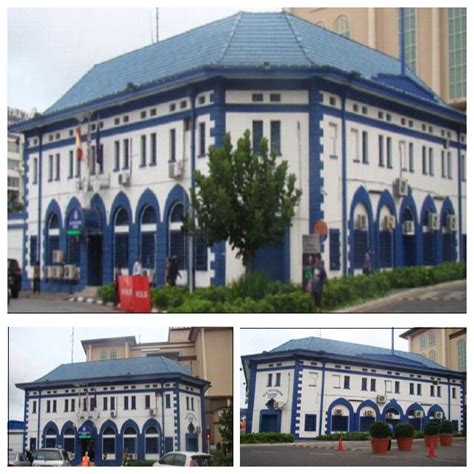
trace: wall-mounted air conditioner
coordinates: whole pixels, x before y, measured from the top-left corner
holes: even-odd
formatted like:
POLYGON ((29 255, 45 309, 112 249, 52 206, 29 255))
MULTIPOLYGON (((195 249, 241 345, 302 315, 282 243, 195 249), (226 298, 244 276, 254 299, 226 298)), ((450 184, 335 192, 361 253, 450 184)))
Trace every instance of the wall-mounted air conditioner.
POLYGON ((117 412, 113 411, 110 413, 111 418, 116 418, 117 416, 117 412))
POLYGON ((343 410, 341 409, 337 409, 334 411, 334 415, 338 416, 342 416, 343 414, 343 410))
POLYGON ((156 416, 156 410, 154 409, 150 409, 149 411, 149 415, 152 416, 156 416))
POLYGON ((372 417, 373 415, 373 411, 371 410, 365 410, 364 415, 364 416, 368 417, 372 417))
POLYGON ((382 224, 383 230, 394 230, 396 226, 396 220, 395 216, 391 215, 385 215, 383 219, 383 223, 382 224))
POLYGON ((437 419, 442 419, 443 417, 443 412, 437 411, 439 412, 435 412, 434 414, 434 418, 437 419))
POLYGON ((403 222, 402 231, 403 235, 414 235, 415 231, 415 227, 414 222, 415 221, 407 220, 403 222))
POLYGON ((415 410, 414 415, 415 418, 422 418, 423 416, 423 411, 419 410, 415 410))
POLYGON ((447 215, 446 218, 446 230, 449 232, 454 232, 456 231, 457 223, 456 216, 454 215, 447 215))
POLYGON ((59 264, 63 263, 64 259, 64 252, 61 250, 53 250, 52 255, 52 259, 53 263, 59 264))
POLYGON ((358 214, 356 220, 356 229, 361 230, 367 230, 368 226, 367 221, 367 215, 365 214, 358 214))
POLYGON ((376 400, 376 402, 380 404, 385 403, 386 403, 386 399, 385 395, 377 395, 376 400))
POLYGON ((399 197, 404 197, 408 195, 408 180, 406 179, 400 178, 395 181, 394 186, 395 194, 399 197))
POLYGON ((119 185, 124 186, 129 186, 130 184, 130 173, 128 172, 120 172, 118 176, 118 181, 119 185))
POLYGON ((169 178, 173 179, 177 179, 182 178, 184 165, 183 160, 177 160, 179 161, 171 162, 169 164, 169 178))
POLYGON ((434 213, 429 213, 428 216, 428 227, 430 231, 434 231, 438 230, 439 226, 439 219, 438 214, 434 213))
POLYGON ((64 271, 62 266, 53 266, 52 268, 53 274, 52 278, 55 279, 63 279, 63 271, 64 271))
POLYGON ((65 265, 64 268, 64 279, 67 280, 75 280, 77 276, 77 269, 76 265, 65 265))

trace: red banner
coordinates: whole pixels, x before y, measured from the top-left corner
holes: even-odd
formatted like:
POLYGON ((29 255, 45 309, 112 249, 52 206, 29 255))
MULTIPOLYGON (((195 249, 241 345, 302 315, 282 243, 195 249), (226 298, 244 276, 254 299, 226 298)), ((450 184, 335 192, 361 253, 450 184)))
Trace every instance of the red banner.
POLYGON ((148 277, 144 276, 119 276, 118 286, 119 284, 119 300, 121 311, 130 312, 142 313, 151 312, 151 297, 148 277))

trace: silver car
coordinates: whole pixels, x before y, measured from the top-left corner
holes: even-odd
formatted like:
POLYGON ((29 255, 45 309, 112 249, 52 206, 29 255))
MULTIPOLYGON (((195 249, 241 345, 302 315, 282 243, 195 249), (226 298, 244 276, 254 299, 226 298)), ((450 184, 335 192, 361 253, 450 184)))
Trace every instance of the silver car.
POLYGON ((64 449, 54 448, 42 448, 44 449, 39 449, 34 452, 32 466, 44 466, 48 467, 71 466, 71 462, 67 453, 64 449))
POLYGON ((15 466, 19 467, 30 466, 31 464, 30 462, 24 454, 18 452, 10 451, 8 453, 8 466, 15 466))
POLYGON ((152 465, 157 467, 172 466, 190 466, 205 467, 213 465, 213 458, 210 454, 201 452, 190 452, 176 451, 165 454, 161 459, 152 465))

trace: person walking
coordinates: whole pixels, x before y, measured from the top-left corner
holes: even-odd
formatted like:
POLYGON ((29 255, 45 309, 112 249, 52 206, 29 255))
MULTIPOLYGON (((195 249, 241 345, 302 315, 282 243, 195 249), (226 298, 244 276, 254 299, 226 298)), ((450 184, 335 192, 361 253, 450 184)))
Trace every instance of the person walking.
POLYGON ((40 266, 39 261, 36 261, 34 266, 33 269, 33 294, 37 293, 40 294, 40 266))
POLYGON ((141 276, 142 274, 142 267, 141 258, 142 257, 138 256, 136 261, 134 264, 133 269, 133 273, 132 271, 133 276, 141 276))
POLYGON ((168 258, 165 273, 165 284, 167 284, 171 286, 176 286, 176 282, 178 275, 181 279, 181 275, 179 271, 177 260, 176 256, 172 256, 168 258))
POLYGON ((370 248, 367 248, 366 252, 364 256, 363 274, 366 275, 370 275, 372 272, 372 257, 370 248))
POLYGON ((92 466, 91 465, 90 456, 89 458, 88 451, 85 451, 84 456, 82 456, 81 462, 81 466, 88 467, 92 466))
POLYGON ((311 291, 315 308, 315 312, 321 312, 321 298, 323 290, 324 285, 327 279, 327 275, 321 260, 321 253, 316 253, 314 261, 314 268, 313 275, 311 281, 311 291))
POLYGON ((123 455, 123 466, 127 466, 128 460, 129 454, 128 456, 128 451, 129 450, 125 449, 123 455))

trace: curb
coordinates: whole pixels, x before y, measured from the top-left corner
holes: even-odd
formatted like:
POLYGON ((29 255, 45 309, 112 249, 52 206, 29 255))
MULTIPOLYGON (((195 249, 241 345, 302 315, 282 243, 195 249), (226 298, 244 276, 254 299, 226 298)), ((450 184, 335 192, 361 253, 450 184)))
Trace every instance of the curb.
POLYGON ((347 313, 351 312, 362 311, 373 306, 392 302, 402 298, 408 297, 415 294, 421 290, 425 290, 427 291, 439 289, 440 290, 451 285, 456 282, 467 281, 465 280, 455 280, 441 283, 434 285, 417 287, 400 291, 395 294, 391 295, 381 298, 372 300, 368 302, 353 306, 338 309, 333 313, 347 313))

